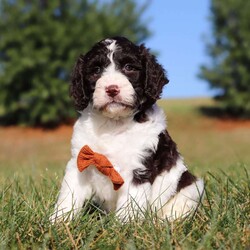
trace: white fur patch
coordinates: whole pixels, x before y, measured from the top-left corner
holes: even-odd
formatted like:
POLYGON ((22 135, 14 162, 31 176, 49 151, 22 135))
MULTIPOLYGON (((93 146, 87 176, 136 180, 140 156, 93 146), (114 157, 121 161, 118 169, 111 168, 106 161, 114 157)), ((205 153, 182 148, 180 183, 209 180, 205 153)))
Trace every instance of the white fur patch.
POLYGON ((103 111, 105 116, 112 118, 116 117, 118 118, 123 117, 130 116, 132 111, 129 107, 133 107, 135 101, 134 99, 135 93, 134 89, 131 84, 125 76, 119 72, 111 73, 108 71, 103 74, 103 75, 96 83, 95 90, 93 94, 93 106, 95 109, 103 111), (106 88, 111 85, 117 85, 120 91, 120 92, 117 96, 113 97, 108 96, 106 92, 106 88))
POLYGON ((115 63, 113 59, 113 55, 116 49, 116 41, 114 40, 110 40, 112 41, 107 47, 108 51, 109 49, 109 54, 108 52, 107 56, 109 59, 111 63, 109 67, 108 66, 108 71, 111 72, 115 72, 115 63))
POLYGON ((182 159, 181 158, 177 160, 176 166, 175 166, 170 169, 170 171, 165 171, 158 176, 156 178, 152 186, 151 205, 152 203, 153 209, 154 210, 158 210, 169 201, 169 199, 175 195, 178 184, 182 174, 187 170, 186 166, 183 163, 182 159))
POLYGON ((188 215, 191 212, 195 210, 201 201, 203 195, 204 189, 204 184, 202 179, 198 179, 197 181, 186 187, 180 190, 180 192, 178 193, 171 199, 158 211, 158 215, 163 218, 168 218, 168 220, 172 221, 180 217, 184 217, 188 215))
POLYGON ((133 87, 129 81, 126 76, 116 69, 115 63, 113 59, 113 55, 115 51, 116 47, 115 41, 114 41, 106 47, 111 51, 107 55, 111 63, 109 65, 104 71, 101 77, 97 80, 94 93, 93 94, 93 107, 98 110, 102 112, 103 115, 110 118, 119 119, 122 117, 126 117, 131 116, 133 112, 133 108, 135 100, 135 92, 133 87), (119 89, 119 94, 114 97, 110 97, 106 92, 106 88, 112 85, 116 85, 119 89))

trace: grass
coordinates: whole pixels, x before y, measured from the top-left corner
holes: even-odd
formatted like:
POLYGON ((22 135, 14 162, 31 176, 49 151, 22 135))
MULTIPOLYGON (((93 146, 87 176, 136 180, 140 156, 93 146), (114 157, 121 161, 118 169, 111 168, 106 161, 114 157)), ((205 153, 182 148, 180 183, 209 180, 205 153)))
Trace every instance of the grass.
POLYGON ((249 152, 249 127, 241 126, 235 126, 229 129, 221 129, 220 121, 204 117, 196 109, 201 105, 212 105, 211 100, 193 100, 176 101, 172 100, 160 103, 168 113, 169 129, 172 136, 178 143, 180 150, 194 173, 204 177, 206 184, 206 194, 202 204, 196 213, 186 219, 171 223, 156 218, 154 214, 145 214, 146 219, 142 221, 135 221, 125 224, 118 222, 113 214, 106 215, 92 204, 86 204, 83 209, 82 215, 71 223, 62 223, 55 225, 49 224, 49 216, 52 212, 63 174, 65 164, 69 156, 69 144, 71 129, 67 130, 44 131, 36 130, 31 132, 25 129, 7 128, 0 129, 0 134, 2 141, 0 148, 1 189, 0 196, 0 249, 127 249, 248 249, 250 245, 250 191, 248 171, 250 165, 249 152), (13 152, 14 156, 9 159, 9 152, 13 152))
POLYGON ((216 175, 206 174, 206 198, 196 214, 185 220, 181 220, 173 224, 157 219, 153 214, 145 214, 146 220, 140 222, 136 221, 123 225, 116 220, 113 214, 105 215, 99 210, 88 204, 83 208, 82 216, 70 223, 62 223, 58 225, 51 225, 48 218, 53 208, 54 201, 57 191, 57 184, 49 177, 43 178, 38 185, 32 178, 24 179, 16 178, 6 181, 0 195, 0 226, 1 230, 0 239, 0 249, 7 249, 15 248, 24 249, 81 249, 177 249, 246 249, 249 244, 249 216, 250 212, 249 195, 249 180, 248 176, 237 181, 233 180, 224 174, 216 175))

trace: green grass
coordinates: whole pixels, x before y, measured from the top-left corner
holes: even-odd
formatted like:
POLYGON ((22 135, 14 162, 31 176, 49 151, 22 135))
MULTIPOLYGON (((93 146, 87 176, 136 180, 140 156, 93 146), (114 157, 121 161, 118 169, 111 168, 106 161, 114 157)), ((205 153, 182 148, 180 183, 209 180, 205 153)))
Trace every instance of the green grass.
POLYGON ((92 204, 85 204, 80 217, 69 223, 50 224, 49 217, 52 212, 60 186, 66 162, 69 156, 69 147, 70 133, 51 131, 33 132, 31 137, 26 130, 0 129, 0 134, 2 142, 0 146, 0 168, 1 172, 0 181, 0 249, 151 249, 248 249, 250 245, 250 183, 249 176, 250 158, 249 127, 238 127, 228 130, 222 130, 216 127, 217 121, 203 116, 198 111, 199 105, 213 105, 212 101, 199 99, 200 100, 163 101, 159 104, 166 110, 168 117, 168 127, 171 135, 178 144, 179 148, 190 168, 196 175, 200 175, 204 178, 206 185, 206 194, 202 203, 197 212, 186 219, 171 223, 159 219, 153 214, 145 214, 145 221, 132 221, 126 224, 121 224, 113 214, 106 215, 92 204), (13 156, 9 158, 9 152, 13 152, 13 156))
POLYGON ((81 216, 71 223, 61 223, 52 226, 49 222, 49 216, 52 211, 58 188, 57 184, 49 177, 43 178, 40 183, 36 183, 31 177, 27 179, 15 177, 11 180, 6 181, 0 195, 0 249, 7 249, 17 248, 22 249, 117 249, 246 249, 249 245, 249 216, 250 212, 249 187, 249 179, 247 175, 239 180, 233 180, 225 174, 221 173, 215 176, 211 174, 205 175, 206 185, 206 196, 197 213, 184 220, 178 221, 172 224, 158 219, 153 214, 145 214, 145 221, 134 221, 126 224, 122 224, 116 220, 113 214, 105 215, 98 209, 89 204, 84 207, 81 216))

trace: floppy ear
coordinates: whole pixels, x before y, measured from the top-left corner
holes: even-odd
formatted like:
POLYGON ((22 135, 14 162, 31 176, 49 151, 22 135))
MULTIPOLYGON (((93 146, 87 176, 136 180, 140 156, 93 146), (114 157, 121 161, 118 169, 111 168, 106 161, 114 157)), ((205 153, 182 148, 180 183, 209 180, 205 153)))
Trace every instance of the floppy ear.
POLYGON ((80 55, 75 65, 72 73, 70 89, 70 96, 73 97, 75 106, 78 111, 81 111, 87 107, 89 103, 91 97, 90 93, 88 93, 86 84, 84 84, 84 56, 82 55, 80 55))
POLYGON ((144 65, 145 69, 145 87, 144 85, 145 90, 145 94, 148 100, 151 104, 153 104, 159 99, 162 92, 163 86, 169 82, 166 75, 165 71, 162 66, 158 63, 154 55, 152 55, 146 47, 142 44, 140 47, 142 57, 142 61, 144 65))

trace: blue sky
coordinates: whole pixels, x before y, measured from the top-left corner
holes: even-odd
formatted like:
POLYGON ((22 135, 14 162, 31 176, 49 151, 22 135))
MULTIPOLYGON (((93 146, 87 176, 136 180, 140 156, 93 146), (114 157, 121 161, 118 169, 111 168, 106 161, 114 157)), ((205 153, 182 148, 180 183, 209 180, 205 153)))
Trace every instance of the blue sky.
MULTIPOLYGON (((210 24, 208 20, 209 16, 209 10, 210 0, 199 0, 189 1, 177 0, 173 1, 167 0, 152 0, 151 3, 145 13, 145 19, 150 18, 149 25, 150 29, 153 33, 152 37, 145 41, 146 46, 159 53, 158 60, 164 67, 167 70, 170 81, 163 91, 163 97, 168 98, 175 98, 198 97, 211 96, 215 93, 210 90, 208 84, 197 77, 200 65, 209 62, 209 59, 205 52, 204 36, 209 36, 210 32, 210 24)), ((140 0, 141 3, 146 1, 140 0)))

